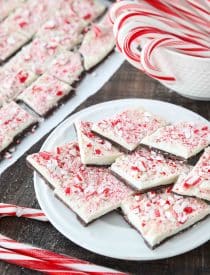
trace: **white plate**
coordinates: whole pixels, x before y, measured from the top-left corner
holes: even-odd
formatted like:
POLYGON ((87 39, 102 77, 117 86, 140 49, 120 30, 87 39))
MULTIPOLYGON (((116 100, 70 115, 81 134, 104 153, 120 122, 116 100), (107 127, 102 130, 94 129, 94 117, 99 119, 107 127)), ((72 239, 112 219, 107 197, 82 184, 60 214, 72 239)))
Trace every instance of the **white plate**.
MULTIPOLYGON (((210 239, 210 217, 183 233, 172 238, 153 251, 147 247, 139 234, 127 224, 119 214, 115 212, 108 214, 87 227, 83 227, 72 212, 53 196, 53 193, 39 176, 35 172, 34 179, 36 195, 41 207, 55 228, 70 240, 82 247, 94 252, 102 255, 120 259, 139 260, 151 260, 171 257, 186 252, 195 248, 206 242, 210 239)), ((164 102, 151 100, 139 99, 126 99, 124 100, 117 100, 95 105, 75 114, 70 117, 54 130, 42 146, 41 150, 52 150, 54 147, 76 139, 76 135, 73 126, 74 121, 79 118, 94 121, 111 115, 129 106, 133 106, 140 105, 156 114, 161 116, 172 122, 183 120, 198 121, 208 122, 204 118, 184 108, 164 102)))

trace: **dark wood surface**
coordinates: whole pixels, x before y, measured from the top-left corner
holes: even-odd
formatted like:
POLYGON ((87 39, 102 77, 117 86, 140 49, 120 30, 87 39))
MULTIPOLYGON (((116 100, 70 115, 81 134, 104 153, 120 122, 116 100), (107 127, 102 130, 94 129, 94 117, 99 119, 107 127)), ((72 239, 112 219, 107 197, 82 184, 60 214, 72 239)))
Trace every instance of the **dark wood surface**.
MULTIPOLYGON (((166 274, 189 275, 210 274, 210 242, 194 250, 183 255, 167 259, 149 262, 137 262, 117 260, 97 255, 79 247, 64 237, 48 223, 38 222, 24 219, 12 218, 5 218, 0 221, 0 232, 19 241, 26 242, 42 247, 90 261, 100 265, 103 265, 118 269, 132 274, 155 275, 161 274, 162 275, 166 274)), ((210 102, 195 101, 182 97, 175 93, 170 91, 157 82, 149 78, 126 63, 121 68, 99 92, 85 101, 82 105, 77 108, 75 112, 97 103, 115 99, 138 97, 136 98, 145 98, 162 100, 183 106, 198 113, 210 121, 210 102)), ((39 207, 33 187, 32 172, 25 164, 25 156, 23 156, 0 177, 0 202, 4 202, 37 208, 39 207)), ((0 262, 0 275, 38 274, 39 273, 11 265, 0 262)), ((38 151, 46 137, 44 137, 38 144, 34 145, 28 153, 32 153, 38 151)))

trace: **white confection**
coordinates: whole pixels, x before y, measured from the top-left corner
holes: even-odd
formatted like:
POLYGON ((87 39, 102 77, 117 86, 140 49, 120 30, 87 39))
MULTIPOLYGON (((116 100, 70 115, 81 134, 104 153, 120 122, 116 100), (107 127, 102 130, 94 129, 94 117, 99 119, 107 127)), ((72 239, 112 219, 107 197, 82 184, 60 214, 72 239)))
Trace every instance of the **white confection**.
POLYGON ((0 152, 1 152, 5 149, 13 142, 14 138, 18 136, 20 134, 26 129, 37 122, 37 118, 33 116, 18 105, 14 102, 10 102, 12 103, 6 104, 0 109, 0 152))
POLYGON ((89 31, 85 34, 82 44, 79 50, 80 52, 83 56, 84 62, 84 66, 86 70, 90 70, 93 67, 99 63, 112 51, 115 46, 115 40, 113 34, 112 26, 109 24, 105 24, 105 20, 103 19, 102 21, 98 23, 93 25, 89 31))
POLYGON ((173 192, 183 195, 188 196, 198 197, 199 198, 210 201, 210 147, 208 147, 204 152, 200 159, 193 169, 192 169, 179 178, 173 188, 173 192))
POLYGON ((48 75, 49 74, 44 74, 44 75, 38 78, 31 86, 27 88, 18 96, 18 100, 20 100, 24 102, 38 114, 42 116, 42 115, 46 115, 49 111, 55 107, 62 98, 66 96, 71 92, 72 88, 67 84, 58 80, 52 76, 48 75))
POLYGON ((139 231, 143 238, 150 247, 154 248, 163 241, 172 236, 190 227, 210 214, 210 206, 203 201, 193 198, 185 198, 171 193, 171 189, 164 189, 161 191, 153 192, 149 192, 145 194, 133 195, 127 200, 123 202, 121 207, 127 221, 135 228, 139 231))
POLYGON ((176 181, 185 166, 182 162, 177 161, 169 159, 160 154, 141 148, 130 154, 121 156, 112 164, 111 169, 112 172, 117 175, 128 184, 137 190, 142 191, 148 190, 148 189, 164 185, 170 184, 176 181))
POLYGON ((209 125, 201 123, 189 122, 178 122, 178 123, 171 125, 165 127, 156 131, 156 132, 151 135, 144 138, 141 143, 150 147, 156 148, 182 158, 187 159, 195 155, 199 152, 204 148, 210 144, 210 129, 209 125))
POLYGON ((96 165, 109 165, 113 163, 117 157, 119 157, 121 154, 118 149, 117 149, 109 142, 97 136, 92 132, 91 131, 92 126, 92 122, 84 121, 79 121, 75 123, 77 134, 79 146, 80 148, 81 160, 83 164, 96 165))
POLYGON ((110 140, 119 145, 127 150, 132 151, 139 145, 143 138, 149 135, 158 129, 166 124, 166 121, 144 110, 141 107, 137 108, 138 107, 131 109, 127 109, 119 113, 114 116, 100 121, 93 124, 92 130, 105 138, 110 140))
POLYGON ((70 85, 74 83, 76 81, 78 81, 80 76, 84 70, 82 64, 82 62, 80 54, 76 52, 75 53, 66 51, 63 51, 53 60, 48 71, 49 74, 52 75, 58 79, 67 83, 70 85))
POLYGON ((41 152, 28 156, 27 160, 49 183, 54 190, 55 195, 61 200, 81 218, 86 224, 107 213, 119 207, 123 201, 134 192, 111 174, 107 168, 87 167, 81 163, 79 147, 77 142, 72 142, 57 148, 52 152, 41 152))

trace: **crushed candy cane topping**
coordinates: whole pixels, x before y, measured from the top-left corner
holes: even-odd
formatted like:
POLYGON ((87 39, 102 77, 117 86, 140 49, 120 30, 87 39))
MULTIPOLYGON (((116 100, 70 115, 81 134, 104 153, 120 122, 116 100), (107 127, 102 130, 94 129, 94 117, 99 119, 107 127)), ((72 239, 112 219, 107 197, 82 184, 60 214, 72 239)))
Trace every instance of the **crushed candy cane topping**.
POLYGON ((148 150, 144 148, 139 148, 131 154, 120 156, 115 162, 112 166, 111 169, 117 173, 120 171, 123 171, 123 174, 126 174, 136 182, 137 180, 139 183, 139 185, 144 182, 160 179, 165 177, 167 178, 173 176, 173 175, 178 176, 183 169, 183 162, 170 159, 160 154, 153 151, 148 150))
POLYGON ((210 200, 210 147, 208 147, 208 149, 207 147, 197 163, 189 173, 178 180, 173 189, 175 193, 176 192, 181 194, 183 192, 187 195, 193 195, 202 198, 210 200))
POLYGON ((139 109, 130 109, 122 112, 118 114, 111 118, 102 120, 97 123, 97 128, 99 128, 101 133, 107 133, 111 132, 116 138, 116 141, 119 138, 124 140, 128 144, 139 144, 144 137, 149 135, 162 126, 165 125, 165 121, 161 119, 146 111, 139 109))
POLYGON ((42 152, 34 154, 30 156, 38 165, 40 169, 45 169, 50 177, 52 181, 59 182, 59 187, 65 192, 66 196, 70 198, 72 203, 77 203, 79 208, 83 204, 85 205, 87 213, 97 211, 98 208, 106 202, 109 204, 116 202, 120 202, 123 200, 133 192, 120 181, 111 174, 107 168, 89 167, 82 164, 80 158, 80 150, 77 142, 73 142, 60 147, 59 147, 53 152, 42 152))
POLYGON ((153 138, 155 143, 161 143, 165 142, 171 144, 177 143, 182 145, 187 148, 189 152, 193 152, 195 148, 200 147, 206 147, 210 142, 210 127, 207 125, 199 123, 184 122, 180 122, 175 124, 167 126, 163 128, 158 131, 158 134, 154 133, 155 134, 151 137, 153 138))
POLYGON ((166 232, 180 226, 188 221, 192 217, 197 215, 203 211, 209 208, 208 204, 198 199, 192 198, 187 198, 171 193, 171 187, 157 191, 153 191, 143 194, 139 194, 133 195, 129 200, 124 202, 129 206, 129 212, 134 214, 139 220, 139 228, 144 235, 150 234, 151 230, 155 233, 166 232))
POLYGON ((91 152, 92 155, 103 155, 109 152, 117 153, 118 151, 110 142, 103 139, 98 136, 91 131, 93 123, 88 121, 81 121, 79 122, 78 123, 79 127, 84 138, 86 138, 86 143, 84 139, 84 143, 85 143, 84 151, 87 153, 91 152))

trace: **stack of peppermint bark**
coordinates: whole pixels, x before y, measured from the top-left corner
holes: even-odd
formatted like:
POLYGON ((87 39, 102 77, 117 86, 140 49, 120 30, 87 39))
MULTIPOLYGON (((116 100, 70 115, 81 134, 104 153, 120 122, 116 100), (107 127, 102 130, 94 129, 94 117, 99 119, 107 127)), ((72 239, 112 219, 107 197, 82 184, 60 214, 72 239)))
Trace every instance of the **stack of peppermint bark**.
POLYGON ((50 152, 44 151, 27 156, 27 161, 31 167, 39 173, 53 190, 55 196, 74 212, 85 225, 116 209, 121 207, 121 213, 127 222, 139 232, 149 247, 154 248, 168 238, 190 227, 206 217, 210 214, 210 207, 208 203, 210 199, 210 147, 210 126, 201 122, 189 122, 185 121, 172 124, 140 107, 124 109, 112 117, 95 122, 82 120, 74 122, 78 140, 56 148, 50 152), (204 152, 194 167, 189 165, 189 160, 204 149, 204 152))
POLYGON ((0 0, 0 149, 0 157, 4 156, 5 152, 9 149, 8 146, 17 141, 19 142, 19 135, 24 131, 30 132, 28 128, 28 123, 24 124, 24 121, 17 121, 15 116, 11 116, 11 110, 25 112, 30 116, 31 121, 37 125, 47 116, 49 116, 58 105, 65 100, 70 100, 76 89, 75 85, 81 78, 84 74, 98 64, 114 49, 115 43, 112 31, 112 26, 108 19, 106 11, 107 7, 99 0, 22 0, 16 1, 0 0), (13 136, 6 134, 11 132, 14 123, 16 131, 13 131, 13 136))

